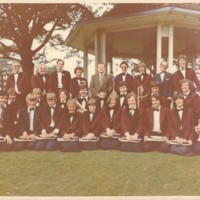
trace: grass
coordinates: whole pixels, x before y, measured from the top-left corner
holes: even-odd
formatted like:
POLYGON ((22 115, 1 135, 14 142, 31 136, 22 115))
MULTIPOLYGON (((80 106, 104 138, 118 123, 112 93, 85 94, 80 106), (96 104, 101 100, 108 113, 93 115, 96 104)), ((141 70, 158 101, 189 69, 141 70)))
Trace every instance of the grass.
POLYGON ((156 152, 148 153, 126 153, 118 151, 102 151, 85 151, 78 153, 63 153, 58 151, 52 152, 36 152, 32 151, 14 152, 1 152, 0 167, 0 196, 8 195, 17 196, 139 196, 151 196, 190 195, 200 195, 200 190, 196 189, 200 186, 200 172, 199 168, 200 156, 190 157, 185 157, 168 154, 164 154, 156 152))

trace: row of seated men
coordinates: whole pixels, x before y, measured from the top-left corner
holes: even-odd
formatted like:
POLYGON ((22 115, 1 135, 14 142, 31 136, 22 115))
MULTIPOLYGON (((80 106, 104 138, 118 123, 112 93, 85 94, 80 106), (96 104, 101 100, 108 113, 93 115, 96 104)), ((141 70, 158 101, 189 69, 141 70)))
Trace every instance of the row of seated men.
POLYGON ((57 69, 48 75, 46 72, 46 68, 44 63, 41 63, 39 67, 38 73, 33 75, 30 77, 25 73, 21 71, 21 67, 19 62, 13 62, 13 73, 8 76, 6 83, 6 91, 11 88, 14 88, 17 94, 19 101, 25 105, 25 99, 27 94, 31 92, 32 89, 36 88, 40 88, 43 94, 51 92, 58 94, 60 89, 64 89, 66 92, 68 97, 77 98, 79 94, 79 85, 84 82, 91 95, 89 96, 95 97, 99 96, 100 89, 105 89, 108 95, 114 90, 120 96, 119 87, 121 82, 126 82, 127 91, 128 93, 133 92, 137 94, 139 90, 145 95, 150 93, 150 82, 153 80, 158 81, 160 85, 160 95, 169 99, 172 98, 173 92, 181 92, 180 81, 183 79, 187 79, 192 82, 192 86, 191 91, 200 90, 200 85, 194 70, 188 67, 188 61, 186 55, 180 55, 177 59, 177 66, 178 70, 173 74, 167 72, 168 64, 166 61, 162 61, 160 65, 160 72, 154 76, 146 73, 146 65, 142 62, 138 64, 137 68, 138 75, 134 77, 127 72, 129 67, 128 62, 122 61, 120 65, 121 73, 117 75, 113 81, 112 75, 106 73, 106 69, 104 64, 99 63, 97 69, 97 74, 92 75, 91 81, 89 86, 87 79, 82 77, 83 72, 83 68, 77 66, 74 71, 75 77, 71 79, 71 75, 67 70, 63 70, 64 64, 64 60, 57 60, 57 69))
MULTIPOLYGON (((77 99, 71 99, 67 100, 67 94, 61 89, 58 102, 55 93, 47 93, 46 100, 42 101, 40 89, 34 89, 33 92, 26 96, 26 107, 18 109, 16 98, 16 94, 14 89, 8 91, 8 95, 5 91, 0 91, 0 129, 1 141, 0 146, 2 150, 14 149, 15 150, 31 149, 40 150, 54 150, 58 148, 62 151, 75 151, 80 150, 80 144, 85 149, 96 149, 99 147, 102 149, 120 149, 123 151, 131 151, 136 152, 157 150, 163 152, 170 152, 185 155, 189 155, 200 154, 200 141, 197 139, 200 132, 200 126, 198 125, 199 113, 196 108, 192 108, 193 104, 187 104, 185 96, 181 93, 175 93, 173 98, 172 109, 169 109, 168 105, 163 101, 163 97, 156 93, 153 85, 152 89, 155 93, 150 96, 150 105, 139 108, 144 101, 143 96, 140 102, 133 92, 127 94, 125 98, 125 102, 124 106, 120 107, 120 98, 115 92, 109 95, 103 107, 98 99, 92 98, 87 101, 85 109, 80 103, 77 103, 77 99)), ((183 79, 180 83, 184 82, 190 90, 190 81, 183 79)), ((180 88, 188 88, 183 86, 180 88)))

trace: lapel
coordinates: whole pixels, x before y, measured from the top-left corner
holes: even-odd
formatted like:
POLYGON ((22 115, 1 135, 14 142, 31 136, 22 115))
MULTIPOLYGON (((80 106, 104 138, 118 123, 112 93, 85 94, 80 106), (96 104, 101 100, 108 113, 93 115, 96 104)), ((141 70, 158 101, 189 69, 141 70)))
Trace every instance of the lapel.
POLYGON ((165 113, 163 111, 163 107, 161 105, 160 110, 160 127, 163 122, 165 117, 165 113))
MULTIPOLYGON (((181 121, 179 116, 178 111, 177 109, 174 109, 174 113, 177 120, 180 125, 180 123, 181 121)), ((183 116, 182 117, 183 119, 183 116)))
POLYGON ((27 120, 28 130, 30 126, 29 114, 28 111, 28 106, 25 111, 25 119, 27 120))
MULTIPOLYGON (((179 79, 184 79, 184 77, 181 71, 180 70, 179 68, 178 73, 179 79)), ((186 70, 187 70, 187 69, 186 68, 186 70)), ((186 74, 187 74, 187 73, 186 72, 186 74)))

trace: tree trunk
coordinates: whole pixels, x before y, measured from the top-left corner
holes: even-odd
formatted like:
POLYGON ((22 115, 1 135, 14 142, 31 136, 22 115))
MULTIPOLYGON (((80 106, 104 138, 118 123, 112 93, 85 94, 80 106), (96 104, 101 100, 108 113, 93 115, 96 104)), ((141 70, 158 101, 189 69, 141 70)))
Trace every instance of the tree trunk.
POLYGON ((32 61, 32 54, 27 52, 28 53, 21 54, 21 63, 23 71, 24 72, 25 72, 31 76, 32 76, 34 68, 34 63, 32 61))

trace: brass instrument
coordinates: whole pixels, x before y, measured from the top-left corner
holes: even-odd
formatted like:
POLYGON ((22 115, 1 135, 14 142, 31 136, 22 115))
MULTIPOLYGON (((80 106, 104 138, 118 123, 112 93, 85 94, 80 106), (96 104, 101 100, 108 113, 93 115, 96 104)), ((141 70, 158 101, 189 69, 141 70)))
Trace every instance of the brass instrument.
POLYGON ((79 110, 81 113, 86 112, 87 112, 87 108, 86 110, 76 99, 76 105, 77 105, 79 110))
POLYGON ((138 109, 140 106, 140 102, 143 98, 147 97, 147 93, 146 95, 143 95, 144 91, 143 87, 141 84, 139 87, 138 85, 137 92, 137 105, 138 109))

